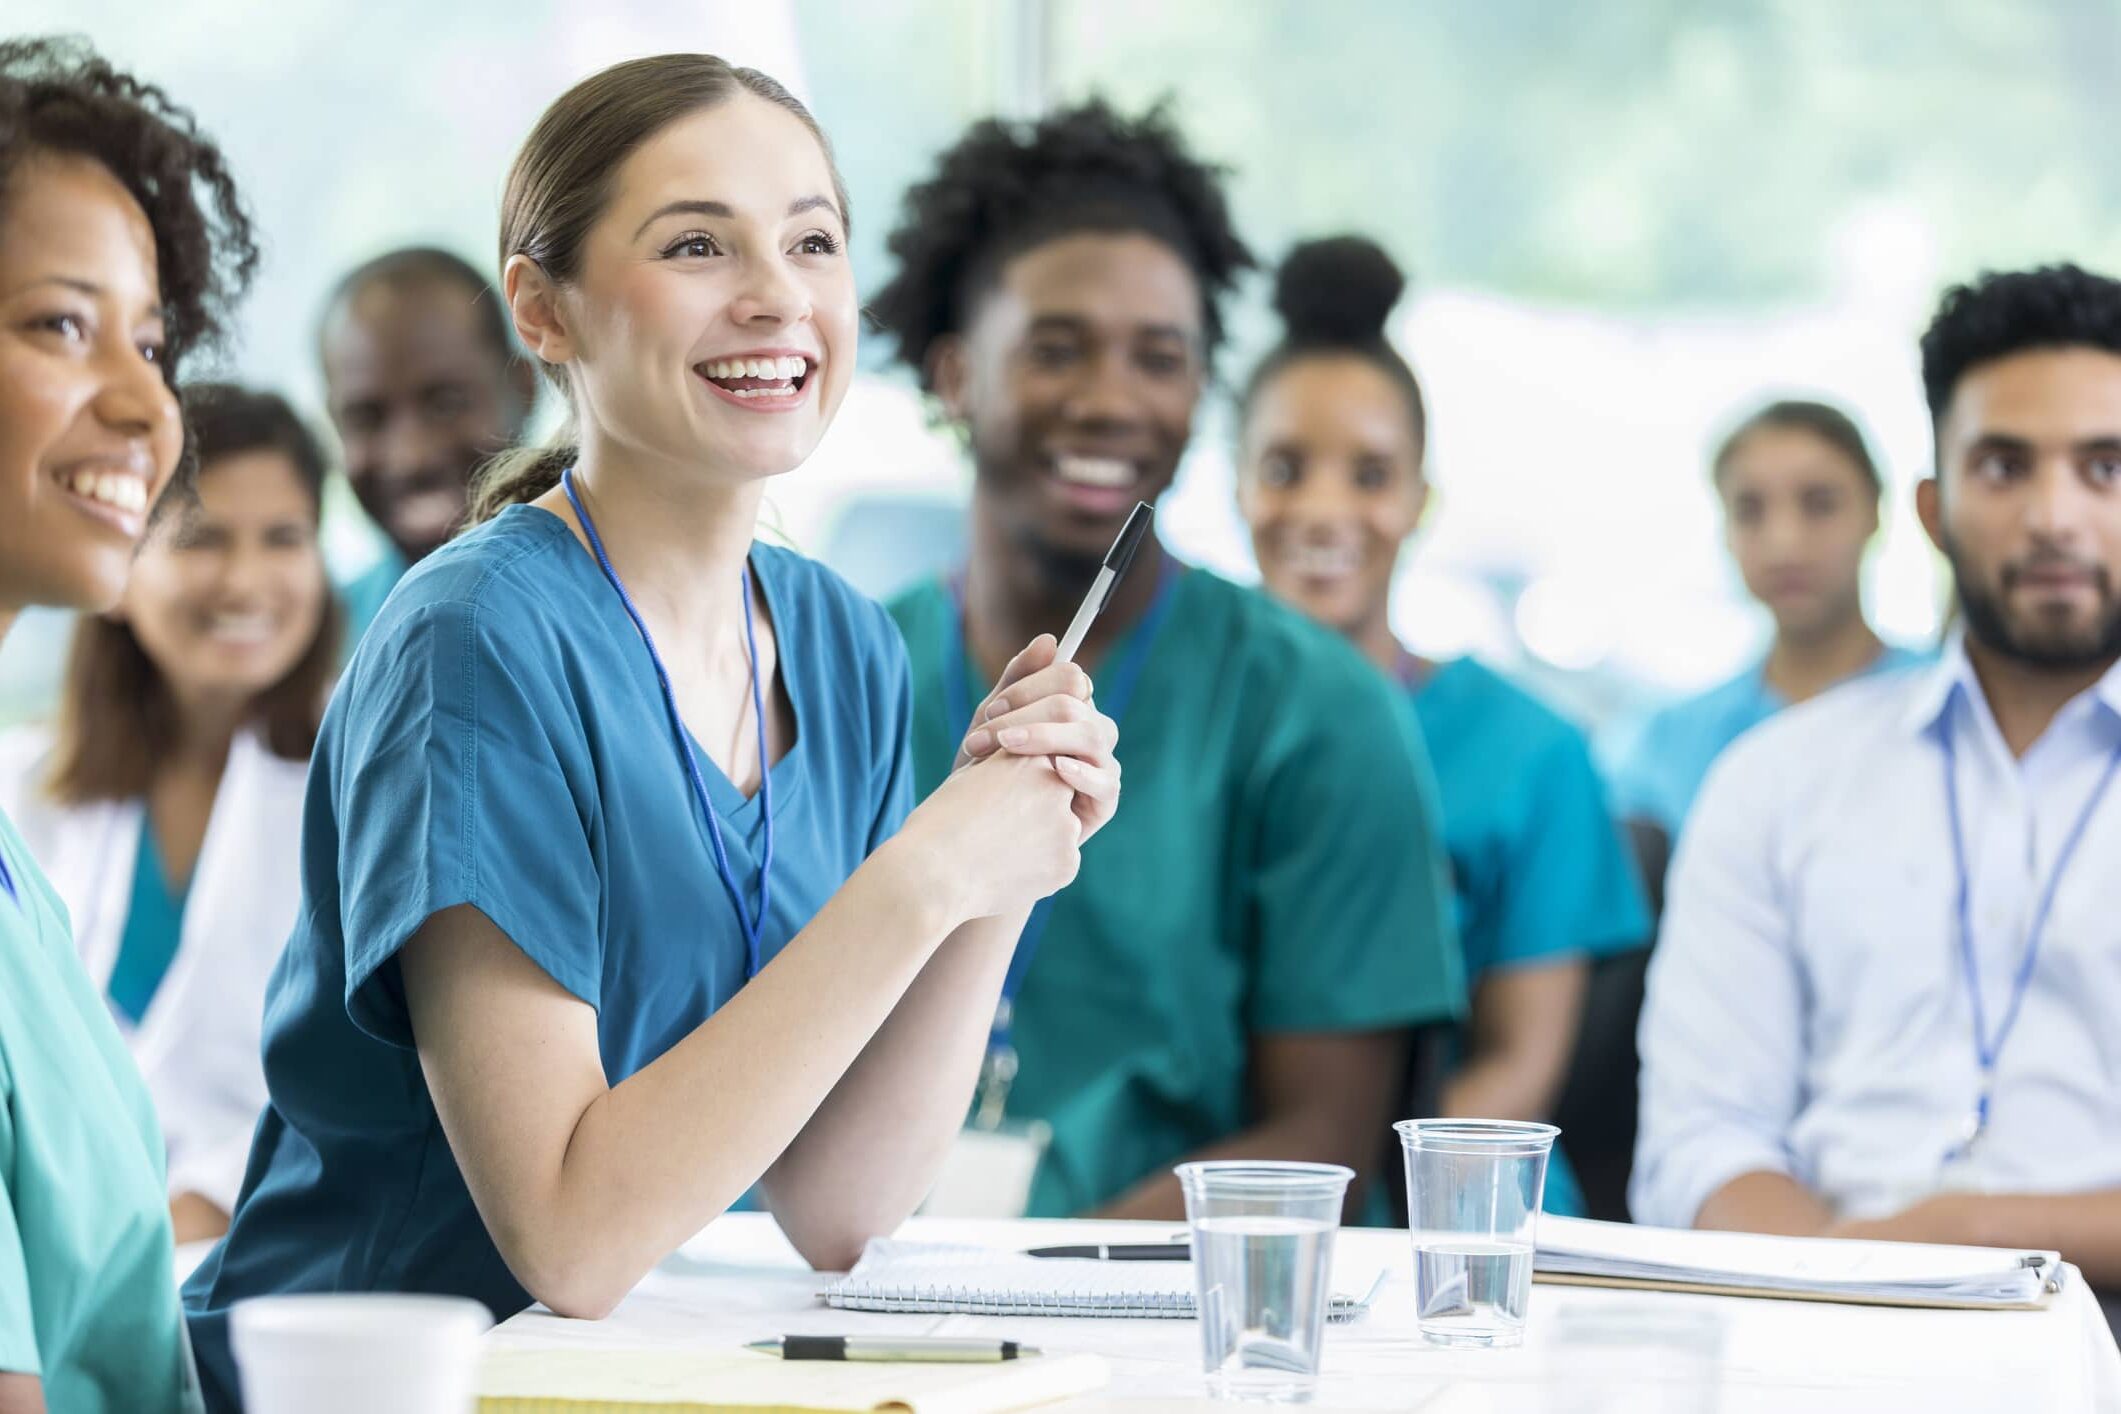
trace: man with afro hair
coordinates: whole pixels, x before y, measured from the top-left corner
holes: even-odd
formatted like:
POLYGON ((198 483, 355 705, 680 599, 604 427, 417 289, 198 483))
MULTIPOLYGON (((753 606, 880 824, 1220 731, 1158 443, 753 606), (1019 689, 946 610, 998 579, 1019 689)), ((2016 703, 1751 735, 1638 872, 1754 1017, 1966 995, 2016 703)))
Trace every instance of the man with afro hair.
MULTIPOLYGON (((1104 712, 1123 723, 1126 795, 1114 823, 1085 849, 1078 881, 1036 911, 1019 942, 975 1122, 1003 1116, 1051 1136, 1024 1203, 1033 1215, 1182 1216, 1174 1163, 1221 1156, 1338 1161, 1369 1174, 1400 1096, 1410 1027, 1453 1017, 1462 995, 1427 759, 1390 685, 1341 641, 1257 593, 1180 562, 1151 538, 1078 654, 1104 712)), ((872 308, 942 415, 962 430, 974 468, 967 563, 893 603, 912 661, 917 781, 932 789, 963 747, 986 749, 970 716, 1009 655, 1005 646, 1066 625, 1129 511, 1171 486, 1224 332, 1223 305, 1253 260, 1232 227, 1219 172, 1192 157, 1165 109, 1131 118, 1095 101, 1028 124, 976 123, 909 194, 889 245, 898 267, 872 308)))

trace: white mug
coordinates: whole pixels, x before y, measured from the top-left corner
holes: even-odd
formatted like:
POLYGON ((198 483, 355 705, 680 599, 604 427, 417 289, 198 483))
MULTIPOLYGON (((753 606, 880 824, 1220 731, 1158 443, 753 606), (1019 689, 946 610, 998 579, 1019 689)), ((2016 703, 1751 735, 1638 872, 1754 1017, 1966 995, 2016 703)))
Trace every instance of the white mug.
POLYGON ((457 1297, 387 1294, 298 1294, 239 1301, 231 1310, 231 1338, 245 1403, 250 1414, 365 1414, 386 1409, 396 1414, 467 1414, 474 1409, 482 1334, 492 1325, 490 1313, 479 1302, 457 1297))

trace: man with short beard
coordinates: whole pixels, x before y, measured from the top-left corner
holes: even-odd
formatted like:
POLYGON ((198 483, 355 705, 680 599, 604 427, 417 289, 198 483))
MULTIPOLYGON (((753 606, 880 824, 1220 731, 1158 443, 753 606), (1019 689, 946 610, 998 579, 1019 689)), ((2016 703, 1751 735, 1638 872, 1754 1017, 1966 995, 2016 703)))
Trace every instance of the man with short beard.
POLYGON ((1738 743, 1710 775, 1675 863, 1642 1026, 1642 1127, 1631 1200, 1638 1220, 1665 1225, 2058 1249, 2096 1285, 2121 1286, 2121 873, 2121 598, 2121 284, 2068 265, 1987 276, 1948 292, 1920 345, 1937 461, 1916 499, 1923 526, 1950 563, 1962 622, 1936 664, 1849 684, 1770 722, 1738 743))

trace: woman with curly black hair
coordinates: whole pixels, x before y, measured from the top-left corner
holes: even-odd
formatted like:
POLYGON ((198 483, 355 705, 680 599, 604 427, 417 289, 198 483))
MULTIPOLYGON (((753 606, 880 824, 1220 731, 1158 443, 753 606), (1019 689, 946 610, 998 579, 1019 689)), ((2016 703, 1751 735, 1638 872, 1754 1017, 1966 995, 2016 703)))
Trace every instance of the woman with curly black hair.
MULTIPOLYGON (((254 270, 257 250, 221 154, 166 96, 74 44, 26 39, 0 43, 0 635, 31 605, 102 612, 116 603, 151 515, 180 474, 184 437, 173 383, 184 356, 220 335, 228 307, 254 270)), ((162 1142, 149 1097, 105 1006, 79 966, 63 908, 8 822, 0 817, 0 1411, 177 1411, 199 1407, 175 1293, 162 1142)))
MULTIPOLYGON (((1180 1216, 1174 1161, 1223 1154, 1336 1161, 1368 1169, 1394 1102, 1409 1026, 1451 1016, 1461 998, 1427 764, 1389 686, 1345 644, 1265 597, 1180 563, 1150 540, 1083 647, 1104 710, 1125 732, 1129 807, 1084 855, 1078 883, 1036 912, 1021 938, 992 1047, 980 1119, 1024 1121, 1014 1205, 1039 1215, 1180 1216)), ((958 573, 915 588, 891 606, 911 651, 917 780, 928 787, 947 773, 972 710, 1008 659, 1007 643, 1066 623, 1128 511, 1172 484, 1223 332, 1223 303, 1253 260, 1232 227, 1218 171, 1191 157, 1167 111, 1130 118, 1094 101, 1025 127, 986 121, 971 129, 908 196, 890 245, 899 269, 872 307, 927 390, 967 438, 975 471, 968 561, 958 573)))

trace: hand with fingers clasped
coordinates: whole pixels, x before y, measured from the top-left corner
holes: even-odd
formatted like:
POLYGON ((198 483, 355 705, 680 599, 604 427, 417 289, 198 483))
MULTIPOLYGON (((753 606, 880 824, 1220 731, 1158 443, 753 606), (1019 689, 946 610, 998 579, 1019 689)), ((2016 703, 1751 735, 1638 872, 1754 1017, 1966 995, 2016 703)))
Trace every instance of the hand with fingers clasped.
POLYGON ((1121 793, 1116 724, 1095 709, 1089 676, 1073 663, 1054 664, 1058 644, 1051 635, 1041 635, 1012 659, 992 694, 979 706, 948 777, 907 822, 908 828, 935 839, 968 895, 966 917, 992 916, 1021 908, 1066 886, 1076 876, 1080 847, 1112 818, 1121 793))

